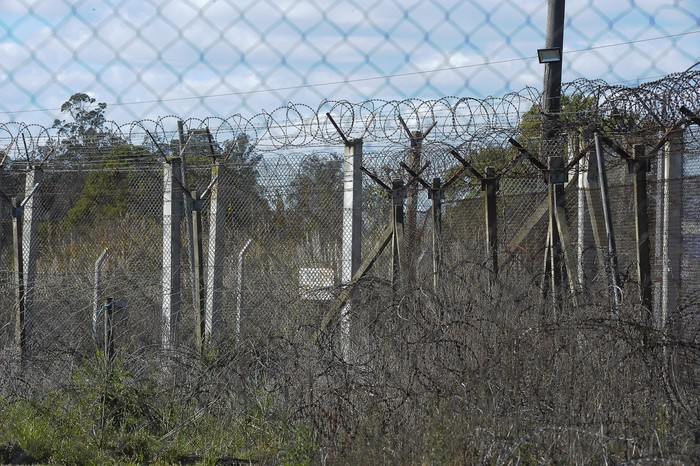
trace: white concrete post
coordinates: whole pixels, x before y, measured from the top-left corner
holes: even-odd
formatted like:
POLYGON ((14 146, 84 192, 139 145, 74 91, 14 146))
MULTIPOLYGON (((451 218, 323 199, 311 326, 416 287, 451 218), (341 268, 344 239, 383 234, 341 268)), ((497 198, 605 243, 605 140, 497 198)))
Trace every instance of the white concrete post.
POLYGON ((38 234, 39 212, 36 196, 37 186, 43 178, 43 171, 38 168, 33 168, 27 172, 25 180, 25 192, 22 225, 22 243, 23 269, 24 287, 25 337, 27 341, 27 353, 31 345, 32 331, 34 319, 34 302, 37 267, 38 234))
POLYGON ((675 316, 671 315, 677 307, 681 285, 681 248, 682 236, 681 232, 683 209, 682 193, 683 175, 683 133, 679 131, 671 134, 666 144, 663 156, 665 160, 664 167, 663 202, 664 207, 663 228, 661 241, 662 245, 662 262, 661 292, 660 323, 662 328, 674 321, 675 316))
POLYGON ((228 202, 226 186, 226 180, 222 178, 224 166, 223 168, 218 161, 212 166, 211 176, 214 181, 209 196, 209 230, 207 262, 205 318, 205 340, 211 344, 215 343, 219 336, 221 324, 221 315, 224 259, 226 253, 224 237, 225 233, 226 206, 228 202))
POLYGON ((174 349, 177 344, 176 337, 178 332, 179 316, 181 301, 180 275, 181 269, 180 261, 181 249, 182 190, 180 185, 176 180, 180 180, 181 174, 181 159, 173 158, 164 163, 163 174, 163 249, 162 282, 163 293, 162 306, 162 322, 161 345, 163 350, 168 351, 174 349))
MULTIPOLYGON (((341 281, 344 286, 348 285, 361 264, 362 209, 362 181, 361 172, 363 143, 361 139, 356 139, 345 145, 344 161, 343 165, 344 171, 344 179, 342 249, 342 260, 341 281)), ((350 349, 350 314, 353 304, 352 294, 351 297, 342 308, 340 317, 341 327, 341 351, 344 358, 348 360, 350 349)))

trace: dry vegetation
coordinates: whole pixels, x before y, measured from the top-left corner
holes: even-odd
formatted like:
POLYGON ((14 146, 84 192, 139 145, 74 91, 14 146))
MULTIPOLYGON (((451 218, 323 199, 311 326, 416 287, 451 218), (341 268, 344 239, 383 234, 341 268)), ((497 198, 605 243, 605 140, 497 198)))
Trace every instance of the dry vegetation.
POLYGON ((490 289, 481 270, 466 274, 456 268, 438 296, 420 287, 415 292, 402 292, 398 306, 389 305, 391 288, 377 278, 363 283, 361 300, 354 308, 352 359, 344 362, 338 351, 338 324, 334 321, 316 342, 310 339, 327 305, 293 299, 273 304, 285 310, 259 308, 265 324, 253 325, 238 344, 228 338, 204 358, 185 348, 167 356, 146 345, 136 352, 122 351, 111 369, 87 342, 54 341, 23 373, 12 371, 9 356, 4 355, 0 424, 4 462, 20 449, 37 461, 78 464, 199 461, 203 464, 249 460, 264 464, 508 464, 694 463, 699 453, 700 423, 697 386, 698 348, 689 330, 694 319, 695 303, 677 311, 675 331, 657 331, 644 325, 639 308, 629 299, 618 318, 613 318, 605 289, 596 294, 601 302, 556 308, 520 272, 501 277, 498 286, 490 289))

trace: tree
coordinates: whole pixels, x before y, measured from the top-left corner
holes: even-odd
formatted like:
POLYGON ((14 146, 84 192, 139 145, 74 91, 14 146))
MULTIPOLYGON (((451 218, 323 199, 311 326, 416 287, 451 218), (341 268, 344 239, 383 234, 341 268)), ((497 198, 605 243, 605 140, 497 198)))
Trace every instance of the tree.
POLYGON ((327 159, 323 159, 318 155, 314 154, 302 161, 299 171, 292 181, 286 197, 287 217, 290 229, 308 234, 316 233, 320 234, 321 241, 325 244, 331 244, 340 238, 342 219, 343 185, 342 159, 336 156, 332 156, 327 159))
POLYGON ((64 154, 72 157, 91 158, 105 154, 107 148, 120 142, 107 130, 105 117, 106 103, 96 103, 95 99, 84 93, 75 93, 61 107, 61 112, 70 115, 70 120, 55 119, 52 127, 58 130, 58 135, 62 138, 61 142, 65 149, 64 154))
MULTIPOLYGON (((219 176, 219 184, 225 187, 227 218, 236 229, 259 233, 267 230, 271 214, 270 205, 259 182, 259 166, 263 156, 254 151, 247 134, 240 133, 221 143, 212 137, 205 128, 187 129, 184 136, 185 146, 181 147, 179 139, 174 139, 167 143, 162 143, 160 147, 169 155, 175 156, 182 155, 187 171, 187 189, 199 189, 200 193, 211 181, 211 166, 215 160, 220 163, 219 176)), ((143 144, 155 153, 157 149, 149 137, 143 144)))
MULTIPOLYGON (((594 98, 580 94, 567 95, 565 93, 561 98, 561 105, 562 109, 559 121, 559 125, 563 133, 580 132, 586 128, 589 122, 594 120, 595 116, 598 112, 597 104, 594 98)), ((518 130, 522 139, 534 139, 539 140, 542 133, 543 116, 540 104, 535 104, 522 116, 518 130)))
POLYGON ((228 172, 228 178, 225 182, 230 183, 231 195, 227 210, 231 219, 236 227, 253 231, 266 231, 271 217, 270 205, 265 196, 265 191, 259 180, 259 167, 263 156, 254 152, 248 137, 244 132, 226 141, 220 151, 225 161, 225 166, 228 172))
POLYGON ((104 225, 127 217, 131 214, 147 214, 153 205, 160 203, 160 193, 149 189, 152 184, 152 177, 159 178, 158 173, 147 171, 128 170, 138 165, 150 156, 146 148, 139 146, 121 145, 112 147, 100 160, 99 170, 90 170, 76 186, 82 184, 81 189, 68 195, 71 199, 70 207, 58 226, 60 232, 74 231, 89 232, 100 224, 104 225))

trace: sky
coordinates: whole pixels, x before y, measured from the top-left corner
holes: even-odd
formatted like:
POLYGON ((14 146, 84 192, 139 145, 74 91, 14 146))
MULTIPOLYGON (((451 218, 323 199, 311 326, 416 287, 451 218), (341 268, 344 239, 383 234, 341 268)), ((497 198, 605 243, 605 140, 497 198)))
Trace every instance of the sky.
MULTIPOLYGON (((50 125, 54 118, 64 118, 58 109, 73 93, 84 92, 107 105, 107 118, 121 123, 173 115, 181 118, 226 117, 236 114, 250 116, 294 102, 316 108, 323 100, 435 99, 447 96, 468 97, 500 96, 527 86, 541 89, 543 68, 536 59, 536 50, 545 44, 547 2, 543 0, 416 0, 412 1, 318 0, 0 0, 0 121, 50 125)), ((564 42, 564 82, 586 77, 624 85, 635 85, 688 69, 700 61, 700 0, 567 0, 564 42)))

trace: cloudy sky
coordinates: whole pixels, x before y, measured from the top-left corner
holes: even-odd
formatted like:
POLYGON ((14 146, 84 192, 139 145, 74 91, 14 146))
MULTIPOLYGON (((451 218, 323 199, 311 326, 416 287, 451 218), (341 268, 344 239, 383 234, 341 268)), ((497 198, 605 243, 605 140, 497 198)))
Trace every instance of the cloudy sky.
MULTIPOLYGON (((47 124, 60 115, 58 108, 72 93, 85 92, 108 105, 107 117, 120 122, 170 115, 189 117, 251 115, 293 102, 316 107, 323 99, 346 100, 497 96, 529 86, 542 87, 542 69, 535 57, 537 48, 545 46, 546 0, 415 0, 411 1, 329 0, 0 0, 0 120, 47 124)), ((700 0, 568 0, 566 7, 564 81, 583 78, 633 85, 687 69, 700 60, 700 0)))

